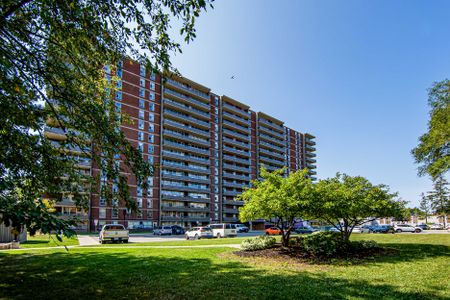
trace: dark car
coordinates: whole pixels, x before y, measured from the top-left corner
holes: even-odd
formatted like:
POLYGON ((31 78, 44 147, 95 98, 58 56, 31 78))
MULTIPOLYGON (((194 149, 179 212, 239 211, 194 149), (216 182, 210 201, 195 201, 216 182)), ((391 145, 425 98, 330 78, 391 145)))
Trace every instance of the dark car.
POLYGON ((185 233, 185 231, 183 227, 177 225, 173 225, 172 228, 172 234, 175 235, 181 235, 185 233))
POLYGON ((301 234, 310 234, 316 231, 315 229, 310 226, 300 226, 302 227, 297 227, 295 230, 296 233, 301 234))
POLYGON ((421 224, 416 226, 420 228, 423 230, 430 230, 430 226, 429 226, 426 224, 421 224))
POLYGON ((371 231, 374 233, 395 233, 393 226, 387 225, 380 225, 378 226, 372 226, 371 231))

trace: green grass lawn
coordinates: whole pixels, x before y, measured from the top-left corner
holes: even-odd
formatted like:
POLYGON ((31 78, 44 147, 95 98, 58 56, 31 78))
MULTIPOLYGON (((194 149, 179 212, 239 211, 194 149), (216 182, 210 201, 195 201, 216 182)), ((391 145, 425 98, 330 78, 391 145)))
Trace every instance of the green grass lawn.
MULTIPOLYGON (((291 263, 262 258, 243 259, 231 254, 236 249, 224 248, 181 248, 177 249, 125 248, 72 248, 68 252, 62 249, 47 249, 0 252, 0 299, 90 299, 94 298, 115 299, 119 298, 140 299, 450 299, 450 235, 354 235, 354 239, 369 238, 376 240, 385 247, 397 249, 399 254, 378 257, 370 260, 323 264, 291 263)), ((199 244, 204 242, 229 243, 230 239, 183 242, 199 244)))
POLYGON ((78 245, 78 239, 75 237, 68 238, 64 237, 63 238, 62 242, 58 241, 55 235, 43 235, 37 234, 34 236, 29 236, 28 234, 27 241, 25 242, 21 242, 20 244, 20 248, 39 248, 50 247, 63 246, 78 245))

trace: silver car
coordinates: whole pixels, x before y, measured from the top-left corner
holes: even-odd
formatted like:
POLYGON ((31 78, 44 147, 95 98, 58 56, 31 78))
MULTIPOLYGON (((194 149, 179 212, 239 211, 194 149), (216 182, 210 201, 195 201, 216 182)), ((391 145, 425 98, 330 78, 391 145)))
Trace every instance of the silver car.
POLYGON ((186 230, 185 237, 187 240, 192 239, 210 238, 213 238, 213 233, 210 227, 194 227, 187 231, 186 230))

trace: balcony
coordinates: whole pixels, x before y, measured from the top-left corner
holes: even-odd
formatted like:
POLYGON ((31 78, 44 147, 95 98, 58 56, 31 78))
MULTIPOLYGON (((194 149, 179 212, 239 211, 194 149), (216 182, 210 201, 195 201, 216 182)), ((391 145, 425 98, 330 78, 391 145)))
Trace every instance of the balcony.
POLYGON ((271 149, 275 149, 283 153, 284 153, 286 149, 283 147, 278 146, 274 144, 271 144, 267 142, 259 140, 259 145, 265 146, 270 148, 271 149))
POLYGON ((185 212, 210 212, 210 208, 208 207, 201 208, 197 207, 189 206, 176 206, 162 205, 161 208, 162 211, 166 211, 185 212))
POLYGON ((198 148, 175 142, 164 140, 163 143, 163 147, 166 146, 178 149, 196 153, 205 155, 209 156, 210 154, 210 150, 206 150, 198 148))
POLYGON ((238 108, 225 102, 223 102, 223 109, 229 110, 234 112, 247 119, 250 119, 250 112, 248 112, 244 110, 238 108))
POLYGON ((211 145, 212 144, 208 141, 204 141, 203 139, 200 139, 195 136, 189 135, 185 135, 181 133, 166 129, 164 129, 163 132, 164 136, 166 136, 185 141, 189 143, 191 143, 199 145, 206 147, 210 147, 211 145))
POLYGON ((184 84, 174 80, 166 77, 166 85, 169 85, 177 88, 182 89, 182 90, 200 97, 205 100, 210 101, 210 98, 208 94, 190 87, 184 84))
POLYGON ((249 165, 251 164, 250 159, 245 159, 239 158, 232 156, 224 154, 222 158, 225 160, 229 161, 236 162, 249 165))
POLYGON ((230 200, 223 200, 223 204, 229 205, 240 206, 244 205, 244 201, 230 200))
POLYGON ((317 172, 312 170, 309 170, 308 174, 309 172, 309 175, 317 175, 317 172))
POLYGON ((195 116, 209 120, 210 118, 210 114, 209 112, 205 112, 189 106, 184 104, 181 104, 175 101, 168 99, 164 98, 163 101, 164 105, 173 109, 173 108, 178 109, 185 113, 189 115, 195 115, 195 116))
POLYGON ((314 169, 318 168, 314 165, 307 162, 306 165, 307 168, 311 170, 314 169))
POLYGON ((260 153, 263 153, 267 155, 276 157, 280 159, 285 159, 285 154, 281 154, 273 151, 270 151, 260 147, 259 150, 260 153))
POLYGON ((160 175, 165 179, 170 179, 188 182, 200 183, 205 184, 210 184, 210 179, 207 178, 205 179, 196 178, 188 176, 176 175, 165 173, 164 172, 160 175))
POLYGON ((168 127, 181 129, 190 133, 198 134, 199 135, 206 138, 210 138, 210 134, 209 130, 207 131, 198 129, 191 126, 184 125, 184 124, 179 122, 168 119, 164 119, 163 124, 168 127))
POLYGON ((190 122, 201 127, 209 130, 210 126, 210 124, 208 121, 204 121, 193 117, 189 115, 168 109, 164 109, 162 114, 170 116, 173 118, 182 122, 190 122))
POLYGON ((162 183, 161 185, 163 190, 183 191, 192 192, 209 193, 211 188, 207 187, 208 188, 190 186, 186 185, 179 185, 166 183, 162 183))
POLYGON ((316 163, 316 160, 312 158, 308 157, 306 157, 306 162, 309 163, 316 163))
POLYGON ((44 135, 50 139, 62 140, 66 139, 66 135, 63 129, 55 127, 50 127, 46 126, 44 130, 44 135))
POLYGON ((234 214, 239 214, 239 209, 227 208, 223 208, 223 213, 234 214))
POLYGON ((202 217, 184 216, 179 217, 171 216, 161 216, 161 220, 164 221, 174 221, 181 222, 185 221, 192 222, 198 221, 199 222, 209 222, 211 219, 208 217, 202 217))
POLYGON ((249 173, 251 172, 251 168, 249 167, 240 167, 235 165, 224 163, 223 164, 223 169, 225 169, 237 171, 249 173))
POLYGON ((231 187, 240 188, 245 189, 243 188, 249 187, 249 185, 244 183, 237 183, 233 182, 223 181, 222 185, 225 187, 231 187))
POLYGON ((306 143, 305 148, 308 152, 309 151, 313 152, 317 149, 316 148, 307 144, 306 143))
POLYGON ((186 196, 179 196, 167 195, 161 194, 161 198, 164 202, 164 200, 181 201, 186 202, 205 203, 210 203, 211 200, 208 198, 198 198, 186 196))
POLYGON ((267 134, 277 139, 283 140, 284 142, 285 138, 285 133, 281 133, 266 127, 262 126, 258 126, 258 130, 263 133, 267 134))
POLYGON ((248 151, 244 151, 236 149, 237 148, 232 148, 227 146, 223 146, 223 151, 226 152, 231 152, 231 153, 243 156, 250 157, 250 152, 248 151))
POLYGON ((271 136, 267 135, 263 133, 259 133, 259 140, 263 139, 272 144, 275 144, 284 149, 286 147, 286 143, 284 139, 283 140, 277 139, 271 136))
POLYGON ((316 154, 312 152, 307 152, 304 154, 308 157, 316 157, 316 154))
POLYGON ((270 122, 264 119, 259 119, 258 122, 264 124, 268 126, 274 130, 283 134, 285 133, 285 131, 284 126, 275 124, 275 123, 270 122))
POLYGON ((223 190, 222 195, 227 196, 236 196, 241 195, 243 191, 237 191, 231 190, 233 191, 227 190, 223 190))
POLYGON ((166 158, 172 158, 180 160, 185 161, 203 164, 208 166, 210 165, 210 161, 208 157, 208 159, 201 159, 196 157, 192 157, 188 155, 183 155, 165 150, 163 150, 163 157, 166 158))
POLYGON ((239 219, 236 217, 223 217, 223 221, 226 222, 239 222, 239 219))
POLYGON ((247 175, 238 175, 226 172, 225 173, 224 171, 222 176, 225 178, 235 179, 239 180, 243 180, 250 181, 251 179, 251 177, 247 175))
POLYGON ((280 161, 272 159, 267 157, 261 156, 259 156, 259 160, 262 162, 266 162, 273 165, 277 166, 281 166, 279 167, 281 168, 285 166, 285 162, 284 161, 280 161))
POLYGON ((164 168, 166 168, 184 171, 188 172, 192 172, 197 173, 210 175, 210 170, 208 169, 206 170, 202 169, 198 169, 194 167, 190 167, 187 165, 181 165, 167 162, 163 161, 162 164, 164 168))
POLYGON ((222 111, 222 114, 224 118, 228 118, 233 121, 239 123, 248 127, 250 127, 250 120, 237 115, 231 113, 226 111, 222 111))
POLYGON ((224 144, 231 144, 235 146, 241 147, 245 149, 250 149, 250 143, 245 143, 235 140, 229 138, 225 136, 224 135, 223 139, 222 139, 224 144))
POLYGON ((249 129, 248 134, 244 134, 230 130, 226 128, 223 128, 222 131, 223 134, 225 134, 229 135, 233 137, 238 137, 245 141, 250 142, 250 131, 249 129))
POLYGON ((312 146, 316 145, 316 143, 313 139, 309 138, 305 138, 305 143, 312 146))
POLYGON ((245 127, 230 121, 226 120, 223 119, 222 122, 223 124, 232 128, 236 130, 238 130, 242 133, 247 136, 250 136, 250 129, 249 127, 245 127))

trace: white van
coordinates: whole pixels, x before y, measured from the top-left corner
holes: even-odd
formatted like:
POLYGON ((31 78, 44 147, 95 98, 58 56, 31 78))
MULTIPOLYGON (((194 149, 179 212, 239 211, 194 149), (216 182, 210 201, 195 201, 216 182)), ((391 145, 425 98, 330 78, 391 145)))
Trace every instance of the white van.
POLYGON ((213 236, 218 238, 227 237, 235 237, 237 236, 237 232, 236 227, 234 224, 226 224, 223 223, 219 224, 211 224, 208 226, 212 229, 213 233, 213 236))

